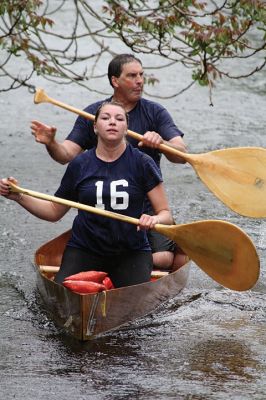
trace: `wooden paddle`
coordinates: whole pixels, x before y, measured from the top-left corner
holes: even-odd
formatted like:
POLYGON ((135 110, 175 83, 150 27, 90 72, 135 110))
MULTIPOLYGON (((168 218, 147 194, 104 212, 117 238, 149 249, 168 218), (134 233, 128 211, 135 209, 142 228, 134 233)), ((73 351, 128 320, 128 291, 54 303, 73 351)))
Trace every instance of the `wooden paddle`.
MULTIPOLYGON (((244 147, 223 149, 209 152, 204 154, 189 154, 181 152, 167 144, 161 144, 158 149, 163 152, 177 155, 190 163, 200 178, 213 193, 219 199, 230 208, 241 215, 249 217, 266 218, 266 149, 258 147, 244 147)), ((43 89, 37 89, 34 98, 34 103, 41 103, 45 102, 53 104, 82 116, 90 120, 94 120, 94 115, 88 113, 51 98, 45 93, 43 89)), ((129 130, 126 133, 138 141, 142 141, 144 136, 129 130)))
MULTIPOLYGON (((228 222, 216 220, 210 220, 208 221, 199 221, 186 224, 176 225, 165 225, 159 224, 155 225, 154 230, 166 236, 176 242, 191 259, 206 273, 216 281, 222 285, 231 289, 241 291, 249 289, 255 284, 259 276, 259 259, 254 245, 250 238, 238 227, 228 222)), ((9 183, 12 191, 61 204, 110 218, 137 225, 139 224, 139 220, 131 217, 109 211, 104 210, 68 200, 22 188, 10 182, 9 183)))

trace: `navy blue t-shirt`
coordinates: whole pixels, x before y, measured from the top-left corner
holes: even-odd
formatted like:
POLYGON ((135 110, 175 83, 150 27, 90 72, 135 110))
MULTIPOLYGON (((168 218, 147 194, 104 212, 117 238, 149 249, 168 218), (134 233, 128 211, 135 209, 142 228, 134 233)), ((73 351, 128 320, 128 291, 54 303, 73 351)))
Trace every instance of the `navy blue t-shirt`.
MULTIPOLYGON (((142 135, 148 131, 154 131, 160 134, 164 141, 168 141, 177 136, 183 136, 183 133, 178 129, 168 111, 158 103, 141 98, 133 109, 128 113, 129 117, 129 124, 128 129, 133 131, 142 135)), ((72 130, 66 139, 74 142, 84 149, 90 149, 96 145, 97 141, 93 128, 93 122, 83 117, 79 116, 76 121, 72 130)), ((152 149, 148 147, 142 147, 140 150, 151 156, 160 168, 160 163, 161 153, 156 149, 152 149)), ((99 101, 85 108, 84 111, 94 115, 101 104, 106 101, 111 101, 111 97, 102 101, 99 101)), ((139 142, 127 135, 127 139, 135 148, 139 142)))
MULTIPOLYGON (((55 196, 122 214, 136 218, 140 217, 143 211, 143 204, 147 193, 159 184, 162 180, 160 171, 152 159, 129 144, 123 154, 116 160, 112 162, 105 162, 97 157, 95 147, 81 154, 69 163, 55 196)), ((84 211, 78 209, 78 214, 74 220, 72 228, 72 235, 68 244, 73 247, 82 248, 100 255, 112 255, 128 250, 136 250, 149 251, 150 248, 145 231, 137 231, 137 226, 84 211)))

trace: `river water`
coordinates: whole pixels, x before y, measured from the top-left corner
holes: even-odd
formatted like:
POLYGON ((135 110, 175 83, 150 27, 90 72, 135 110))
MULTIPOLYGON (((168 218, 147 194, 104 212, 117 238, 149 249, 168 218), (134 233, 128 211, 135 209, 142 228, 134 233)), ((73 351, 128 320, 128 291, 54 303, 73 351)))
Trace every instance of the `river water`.
MULTIPOLYGON (((163 170, 170 204, 177 223, 184 223, 204 219, 221 219, 235 224, 246 231, 255 243, 261 262, 261 275, 255 287, 247 292, 236 292, 224 288, 207 276, 193 262, 188 285, 179 296, 165 304, 156 313, 132 323, 128 327, 87 343, 79 343, 64 335, 47 317, 43 311, 35 289, 35 277, 32 263, 34 251, 43 243, 70 227, 75 211, 71 211, 62 221, 54 224, 38 220, 21 209, 17 204, 0 199, 0 298, 1 384, 0 399, 54 400, 113 399, 182 399, 190 400, 221 399, 266 399, 266 221, 242 217, 231 211, 214 196, 197 177, 191 165, 173 165, 164 159, 163 170)), ((170 111, 179 127, 184 131, 190 153, 201 153, 220 148, 244 146, 265 146, 266 110, 266 70, 245 81, 221 81, 214 90, 214 107, 209 106, 207 90, 196 87, 179 97, 161 101, 170 111)), ((58 126, 58 138, 63 139, 70 129, 75 119, 74 115, 48 104, 33 105, 33 95, 22 89, 0 94, 1 123, 0 150, 0 176, 15 176, 23 187, 51 194, 55 191, 65 168, 51 160, 42 146, 35 143, 30 133, 29 124, 32 118, 58 126)), ((62 87, 36 78, 35 86, 43 86, 50 96, 80 108, 102 97, 75 86, 62 87)), ((171 80, 162 73, 160 86, 156 88, 146 88, 147 92, 161 94, 180 84, 185 71, 170 71, 171 80)), ((108 91, 107 78, 103 78, 98 87, 108 91)))

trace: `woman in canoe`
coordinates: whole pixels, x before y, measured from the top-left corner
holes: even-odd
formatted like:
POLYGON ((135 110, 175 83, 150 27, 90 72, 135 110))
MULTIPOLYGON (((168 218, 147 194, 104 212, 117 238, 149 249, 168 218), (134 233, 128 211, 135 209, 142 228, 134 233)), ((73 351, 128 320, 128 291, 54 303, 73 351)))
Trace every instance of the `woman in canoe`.
MULTIPOLYGON (((70 162, 55 196, 133 217, 139 219, 139 227, 127 223, 79 210, 72 227, 72 234, 64 252, 61 267, 55 278, 56 283, 62 283, 65 278, 81 271, 92 270, 104 271, 108 273, 115 287, 127 286, 149 281, 152 268, 152 256, 146 232, 157 224, 172 224, 173 220, 169 208, 162 181, 161 173, 153 160, 149 156, 128 144, 125 139, 128 124, 126 110, 119 104, 114 102, 102 103, 96 114, 94 127, 98 140, 97 146, 77 156, 74 160, 70 162), (154 211, 154 215, 142 214, 143 206, 146 195, 151 203, 154 211)), ((11 192, 7 179, 0 179, 0 194, 18 203, 32 214, 41 219, 53 222, 60 220, 69 210, 68 206, 11 192)), ((15 178, 8 178, 16 183, 15 178)))

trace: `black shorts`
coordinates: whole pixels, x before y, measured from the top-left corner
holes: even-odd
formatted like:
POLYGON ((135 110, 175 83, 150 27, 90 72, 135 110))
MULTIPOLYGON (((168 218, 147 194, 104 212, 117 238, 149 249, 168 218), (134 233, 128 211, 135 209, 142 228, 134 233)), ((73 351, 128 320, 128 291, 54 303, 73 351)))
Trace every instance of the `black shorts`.
POLYGON ((94 270, 107 272, 115 287, 119 287, 132 285, 150 281, 152 267, 153 269, 152 255, 150 251, 127 251, 120 253, 117 255, 102 256, 87 252, 86 250, 67 246, 64 251, 60 269, 55 278, 55 283, 62 283, 65 278, 73 274, 84 271, 94 270))
POLYGON ((165 236, 155 231, 149 230, 147 233, 148 238, 152 251, 152 253, 167 251, 171 252, 175 252, 178 248, 177 244, 176 243, 165 236))

